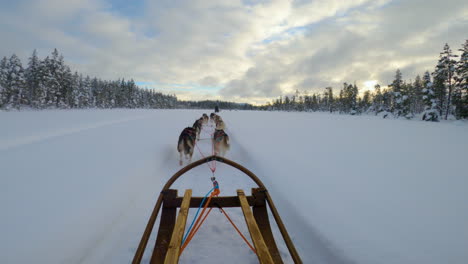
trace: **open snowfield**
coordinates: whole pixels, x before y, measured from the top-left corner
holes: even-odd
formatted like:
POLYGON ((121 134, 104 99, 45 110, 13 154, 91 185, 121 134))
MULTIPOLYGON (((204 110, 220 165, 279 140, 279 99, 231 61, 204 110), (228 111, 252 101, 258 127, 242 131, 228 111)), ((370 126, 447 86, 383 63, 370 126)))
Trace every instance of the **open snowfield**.
MULTIPOLYGON (((300 113, 225 111, 221 113, 231 139, 231 149, 226 156, 250 169, 265 183, 302 258, 305 263, 339 263, 390 264, 437 263, 466 264, 468 259, 468 123, 457 121, 435 123, 401 120, 386 120, 372 116, 333 115, 322 113, 300 113)), ((180 131, 194 122, 205 111, 187 110, 66 110, 47 111, 0 112, 0 263, 130 263, 160 190, 166 181, 179 169, 176 145, 180 131)), ((218 210, 214 210, 181 257, 181 263, 257 263, 257 259, 218 210)), ((218 162, 216 174, 223 195, 236 195, 236 189, 243 188, 249 195, 254 183, 240 172, 218 162)), ((173 187, 179 189, 180 196, 187 187, 193 189, 193 196, 202 196, 212 188, 208 166, 200 166, 180 178, 173 187)), ((241 210, 237 208, 226 210, 244 234, 248 234, 241 210)), ((278 230, 273 230, 287 264, 292 262, 278 230)), ((199 147, 207 156, 210 152, 209 140, 202 140, 199 147)), ((155 231, 143 261, 148 262, 154 241, 155 231)), ((195 150, 194 161, 202 156, 195 150)), ((196 211, 191 208, 188 222, 196 211)))

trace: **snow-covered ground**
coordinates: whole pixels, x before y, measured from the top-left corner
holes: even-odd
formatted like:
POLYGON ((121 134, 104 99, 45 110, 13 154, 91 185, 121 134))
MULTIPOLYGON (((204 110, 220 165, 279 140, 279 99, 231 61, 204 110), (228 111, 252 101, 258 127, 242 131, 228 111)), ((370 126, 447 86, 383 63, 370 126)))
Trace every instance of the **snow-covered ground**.
MULTIPOLYGON (((352 116, 317 113, 295 113, 224 111, 222 115, 231 139, 231 150, 226 157, 244 165, 258 175, 268 188, 304 263, 466 263, 468 259, 468 159, 468 124, 464 122, 432 123, 402 120, 385 120, 371 116, 352 116)), ((0 112, 0 203, 1 207, 0 234, 0 263, 130 263, 160 190, 168 178, 179 169, 176 144, 180 131, 194 122, 204 111, 174 110, 82 110, 78 111, 46 111, 0 112)), ((181 257, 181 263, 257 263, 256 259, 222 214, 214 210, 181 257)), ((235 195, 236 189, 243 188, 248 194, 255 183, 241 173, 223 164, 217 164, 216 175, 219 181, 222 195, 235 195)), ((194 196, 202 196, 211 189, 210 170, 205 166, 199 166, 173 184, 183 196, 183 189, 192 188, 194 196)), ((240 208, 227 210, 244 234, 248 234, 240 208)), ((278 230, 273 230, 287 264, 292 262, 278 230)), ((201 151, 209 155, 209 140, 201 140, 201 151)), ((147 262, 153 246, 151 242, 143 259, 147 262)), ((190 209, 189 222, 196 211, 190 209)), ((194 160, 202 155, 196 150, 194 160)))

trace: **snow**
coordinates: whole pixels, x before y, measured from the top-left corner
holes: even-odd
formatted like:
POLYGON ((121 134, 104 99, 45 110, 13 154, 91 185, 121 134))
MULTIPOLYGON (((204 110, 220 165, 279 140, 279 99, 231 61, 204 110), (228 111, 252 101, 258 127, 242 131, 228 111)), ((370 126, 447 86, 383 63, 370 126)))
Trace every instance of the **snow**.
MULTIPOLYGON (((232 147, 226 156, 252 170, 266 185, 304 262, 305 263, 465 263, 468 258, 468 206, 466 163, 468 152, 468 123, 459 121, 440 123, 389 119, 372 116, 354 116, 319 113, 303 113, 224 111, 220 113, 226 123, 232 147)), ((184 110, 91 110, 69 111, 48 111, 0 112, 0 181, 0 203, 2 210, 0 249, 0 263, 130 263, 160 190, 164 184, 179 168, 176 144, 180 131, 206 111, 184 110)), ((180 258, 182 263, 218 263, 221 255, 223 263, 257 263, 256 258, 223 216, 215 209, 180 258)), ((223 195, 235 195, 236 189, 244 189, 248 194, 255 183, 241 173, 223 164, 217 164, 216 175, 223 195)), ((185 189, 192 188, 194 196, 203 196, 211 187, 211 173, 207 166, 200 166, 186 174, 173 185, 182 196, 185 189)), ((244 234, 248 234, 240 208, 226 210, 244 234)), ((275 228, 274 233, 286 263, 293 263, 279 233, 275 228)), ((199 144, 201 152, 208 156, 210 150, 209 140, 201 140, 199 144)), ((154 234, 145 254, 144 261, 148 262, 154 241, 154 234)), ((202 139, 210 136, 208 127, 202 134, 202 139)), ((201 158, 200 152, 195 151, 194 160, 201 158)), ((196 211, 191 208, 188 222, 196 211)))

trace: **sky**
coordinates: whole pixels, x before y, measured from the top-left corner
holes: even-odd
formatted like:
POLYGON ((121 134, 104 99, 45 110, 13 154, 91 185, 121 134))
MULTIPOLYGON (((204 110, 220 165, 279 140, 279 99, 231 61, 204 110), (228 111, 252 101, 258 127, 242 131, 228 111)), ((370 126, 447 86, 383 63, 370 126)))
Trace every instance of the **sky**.
POLYGON ((0 0, 0 57, 18 54, 25 64, 35 48, 42 59, 57 48, 74 71, 104 79, 115 80, 120 78, 133 79, 141 87, 152 88, 167 94, 176 94, 179 99, 187 100, 216 99, 259 104, 270 102, 282 95, 293 94, 296 90, 309 93, 322 92, 327 85, 340 90, 343 82, 356 83, 361 90, 371 89, 376 83, 386 86, 393 80, 396 69, 401 69, 405 80, 414 80, 416 75, 433 70, 445 42, 456 52, 468 38, 468 2, 461 0, 323 0, 318 1, 292 0, 236 0, 222 1, 210 0, 28 0, 0 0))

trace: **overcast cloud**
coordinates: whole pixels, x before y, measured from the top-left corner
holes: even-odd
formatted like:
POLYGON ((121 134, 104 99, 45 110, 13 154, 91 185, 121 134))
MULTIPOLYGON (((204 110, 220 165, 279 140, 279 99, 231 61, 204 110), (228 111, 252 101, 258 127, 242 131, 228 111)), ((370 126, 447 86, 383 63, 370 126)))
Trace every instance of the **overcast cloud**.
POLYGON ((383 85, 390 83, 397 68, 401 69, 406 80, 412 79, 426 70, 433 70, 443 44, 448 43, 455 52, 468 37, 468 5, 466 1, 452 0, 443 1, 437 0, 377 0, 271 1, 213 1, 191 0, 182 1, 66 0, 2 1, 0 12, 0 56, 19 55, 25 64, 33 49, 37 49, 41 57, 46 57, 55 47, 61 52, 73 70, 106 79, 131 78, 145 86, 169 93, 174 93, 183 99, 212 99, 235 100, 240 102, 263 103, 297 90, 312 92, 321 91, 327 86, 341 88, 343 82, 356 82, 360 88, 365 89, 364 82, 374 80, 383 85))

